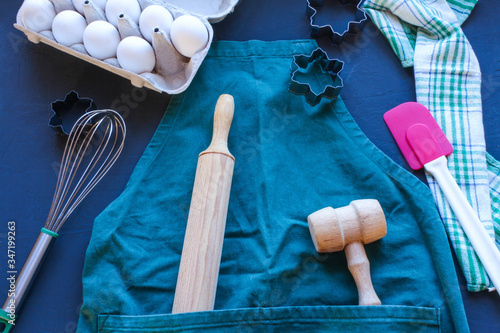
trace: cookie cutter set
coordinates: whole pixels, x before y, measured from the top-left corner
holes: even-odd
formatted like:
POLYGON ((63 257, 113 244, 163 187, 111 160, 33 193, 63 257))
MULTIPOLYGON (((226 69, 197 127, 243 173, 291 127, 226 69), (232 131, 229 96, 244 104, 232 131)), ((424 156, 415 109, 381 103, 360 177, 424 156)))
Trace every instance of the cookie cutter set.
MULTIPOLYGON (((322 98, 335 99, 339 94, 343 86, 343 81, 340 76, 340 72, 343 68, 343 61, 336 59, 329 59, 325 51, 320 48, 318 48, 309 55, 296 55, 291 66, 292 73, 289 91, 298 95, 304 95, 306 100, 311 106, 315 106, 320 102, 322 98), (299 73, 308 70, 308 67, 315 64, 319 65, 323 73, 330 76, 332 80, 332 84, 326 85, 322 92, 315 92, 308 82, 302 82, 297 78, 299 73)), ((367 20, 367 14, 361 7, 363 0, 337 0, 343 5, 356 5, 356 11, 354 20, 348 22, 347 28, 342 32, 335 31, 331 25, 319 25, 315 23, 315 17, 319 8, 323 6, 323 0, 307 0, 306 13, 310 21, 311 31, 310 36, 316 38, 328 38, 331 43, 338 46, 344 42, 348 36, 359 32, 364 26, 367 20)))
POLYGON ((170 75, 166 75, 153 71, 152 73, 136 74, 113 65, 114 61, 99 60, 87 54, 77 51, 77 47, 74 48, 65 46, 56 42, 50 33, 44 33, 45 31, 38 33, 28 29, 22 25, 18 15, 17 21, 14 27, 23 32, 31 42, 37 44, 41 42, 86 61, 127 79, 135 86, 140 88, 145 87, 158 92, 165 92, 169 94, 177 94, 182 92, 188 87, 207 54, 213 39, 214 32, 211 23, 216 23, 224 19, 227 15, 233 11, 238 0, 217 0, 207 1, 185 0, 138 0, 142 10, 151 5, 159 5, 164 7, 171 12, 174 18, 188 14, 196 17, 200 19, 206 27, 209 35, 209 39, 206 47, 191 57, 189 62, 185 64, 180 72, 170 75))

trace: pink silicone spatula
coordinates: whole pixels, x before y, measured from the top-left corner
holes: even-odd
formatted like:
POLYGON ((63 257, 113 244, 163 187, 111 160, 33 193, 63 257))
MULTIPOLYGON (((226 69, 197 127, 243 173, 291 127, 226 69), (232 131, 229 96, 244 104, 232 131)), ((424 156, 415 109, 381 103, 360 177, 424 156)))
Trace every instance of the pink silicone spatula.
POLYGON ((446 156, 452 153, 452 147, 441 129, 427 108, 419 103, 409 102, 400 105, 384 114, 384 119, 402 152, 412 169, 416 170, 423 167, 436 180, 455 214, 497 291, 500 295, 500 252, 492 238, 488 234, 475 212, 448 169, 446 156))

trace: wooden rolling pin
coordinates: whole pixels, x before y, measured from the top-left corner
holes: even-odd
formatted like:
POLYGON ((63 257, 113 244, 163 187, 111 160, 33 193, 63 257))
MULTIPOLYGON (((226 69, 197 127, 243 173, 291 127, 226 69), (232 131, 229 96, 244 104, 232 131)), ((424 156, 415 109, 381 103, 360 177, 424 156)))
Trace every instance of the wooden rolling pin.
POLYGON ((174 299, 172 313, 178 313, 213 310, 220 264, 224 234, 234 165, 234 158, 228 150, 227 141, 234 111, 234 101, 231 95, 224 94, 220 96, 215 107, 213 137, 210 146, 204 151, 199 156, 191 202, 174 299))

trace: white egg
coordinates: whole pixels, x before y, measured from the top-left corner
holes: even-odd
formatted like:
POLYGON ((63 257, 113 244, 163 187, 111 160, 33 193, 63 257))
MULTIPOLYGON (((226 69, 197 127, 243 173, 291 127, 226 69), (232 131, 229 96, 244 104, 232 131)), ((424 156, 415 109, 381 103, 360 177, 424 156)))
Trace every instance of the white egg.
POLYGON ((178 52, 187 57, 191 57, 202 49, 207 45, 209 37, 207 29, 203 23, 196 17, 189 15, 183 15, 174 20, 170 28, 170 35, 173 43, 178 52))
POLYGON ((57 14, 52 23, 52 32, 57 42, 63 45, 68 46, 83 43, 83 36, 85 29, 87 25, 85 18, 77 12, 71 10, 67 10, 61 12, 57 14))
POLYGON ((139 22, 139 18, 141 13, 141 9, 139 4, 137 0, 108 0, 106 4, 105 10, 106 16, 108 21, 116 27, 118 26, 118 16, 123 13, 127 14, 137 25, 139 22))
POLYGON ((164 32, 169 33, 170 27, 173 21, 173 17, 171 13, 165 8, 161 6, 157 5, 151 5, 146 8, 140 15, 139 24, 141 32, 145 39, 152 43, 152 35, 153 31, 156 27, 160 27, 164 32))
MULTIPOLYGON (((23 25, 21 17, 21 10, 18 10, 16 17, 16 24, 17 24, 22 26, 23 25)), ((22 9, 22 6, 21 7, 22 9)))
POLYGON ((21 5, 19 17, 23 26, 35 32, 38 32, 51 29, 52 22, 56 15, 55 9, 52 3, 48 0, 27 0, 21 5))
MULTIPOLYGON (((74 6, 77 11, 84 15, 83 4, 86 0, 72 0, 74 6)), ((91 0, 95 5, 104 11, 107 0, 91 0)))
POLYGON ((84 32, 83 39, 84 45, 88 53, 93 57, 102 60, 116 56, 117 47, 120 42, 120 36, 118 30, 111 24, 105 21, 94 21, 88 25, 84 32))
POLYGON ((151 45, 145 40, 139 37, 131 36, 122 40, 118 46, 117 51, 117 58, 120 65, 123 69, 139 74, 153 71, 155 64, 155 54, 151 45))

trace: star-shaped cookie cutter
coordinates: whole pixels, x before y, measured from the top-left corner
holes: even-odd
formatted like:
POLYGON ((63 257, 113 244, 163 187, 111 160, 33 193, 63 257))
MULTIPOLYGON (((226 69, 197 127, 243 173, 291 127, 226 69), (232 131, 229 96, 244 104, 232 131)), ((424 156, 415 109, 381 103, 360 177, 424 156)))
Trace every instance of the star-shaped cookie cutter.
POLYGON ((51 107, 53 114, 49 121, 49 125, 59 134, 64 135, 68 135, 70 132, 73 124, 68 124, 67 118, 73 118, 75 120, 85 113, 97 109, 97 108, 93 100, 89 98, 81 98, 77 92, 71 91, 65 96, 64 100, 57 100, 51 103, 51 107))
POLYGON ((357 9, 354 20, 350 21, 347 26, 347 29, 341 33, 334 30, 331 25, 326 25, 320 26, 314 23, 314 17, 317 13, 317 8, 323 7, 323 0, 307 0, 306 13, 310 20, 311 32, 311 37, 328 37, 331 43, 338 46, 343 42, 349 34, 354 34, 362 29, 367 20, 367 14, 361 7, 363 0, 338 0, 342 5, 355 4, 357 9))
POLYGON ((336 59, 329 59, 326 53, 320 48, 318 48, 309 55, 295 55, 291 68, 292 72, 291 77, 291 82, 289 88, 290 92, 300 95, 304 95, 307 102, 312 106, 314 106, 318 104, 322 98, 334 99, 338 96, 343 86, 343 81, 339 74, 343 68, 343 62, 336 59), (316 61, 319 65, 323 74, 330 76, 332 83, 325 86, 324 90, 319 93, 315 93, 309 83, 301 82, 297 79, 297 76, 300 71, 307 71, 308 67, 316 61))

